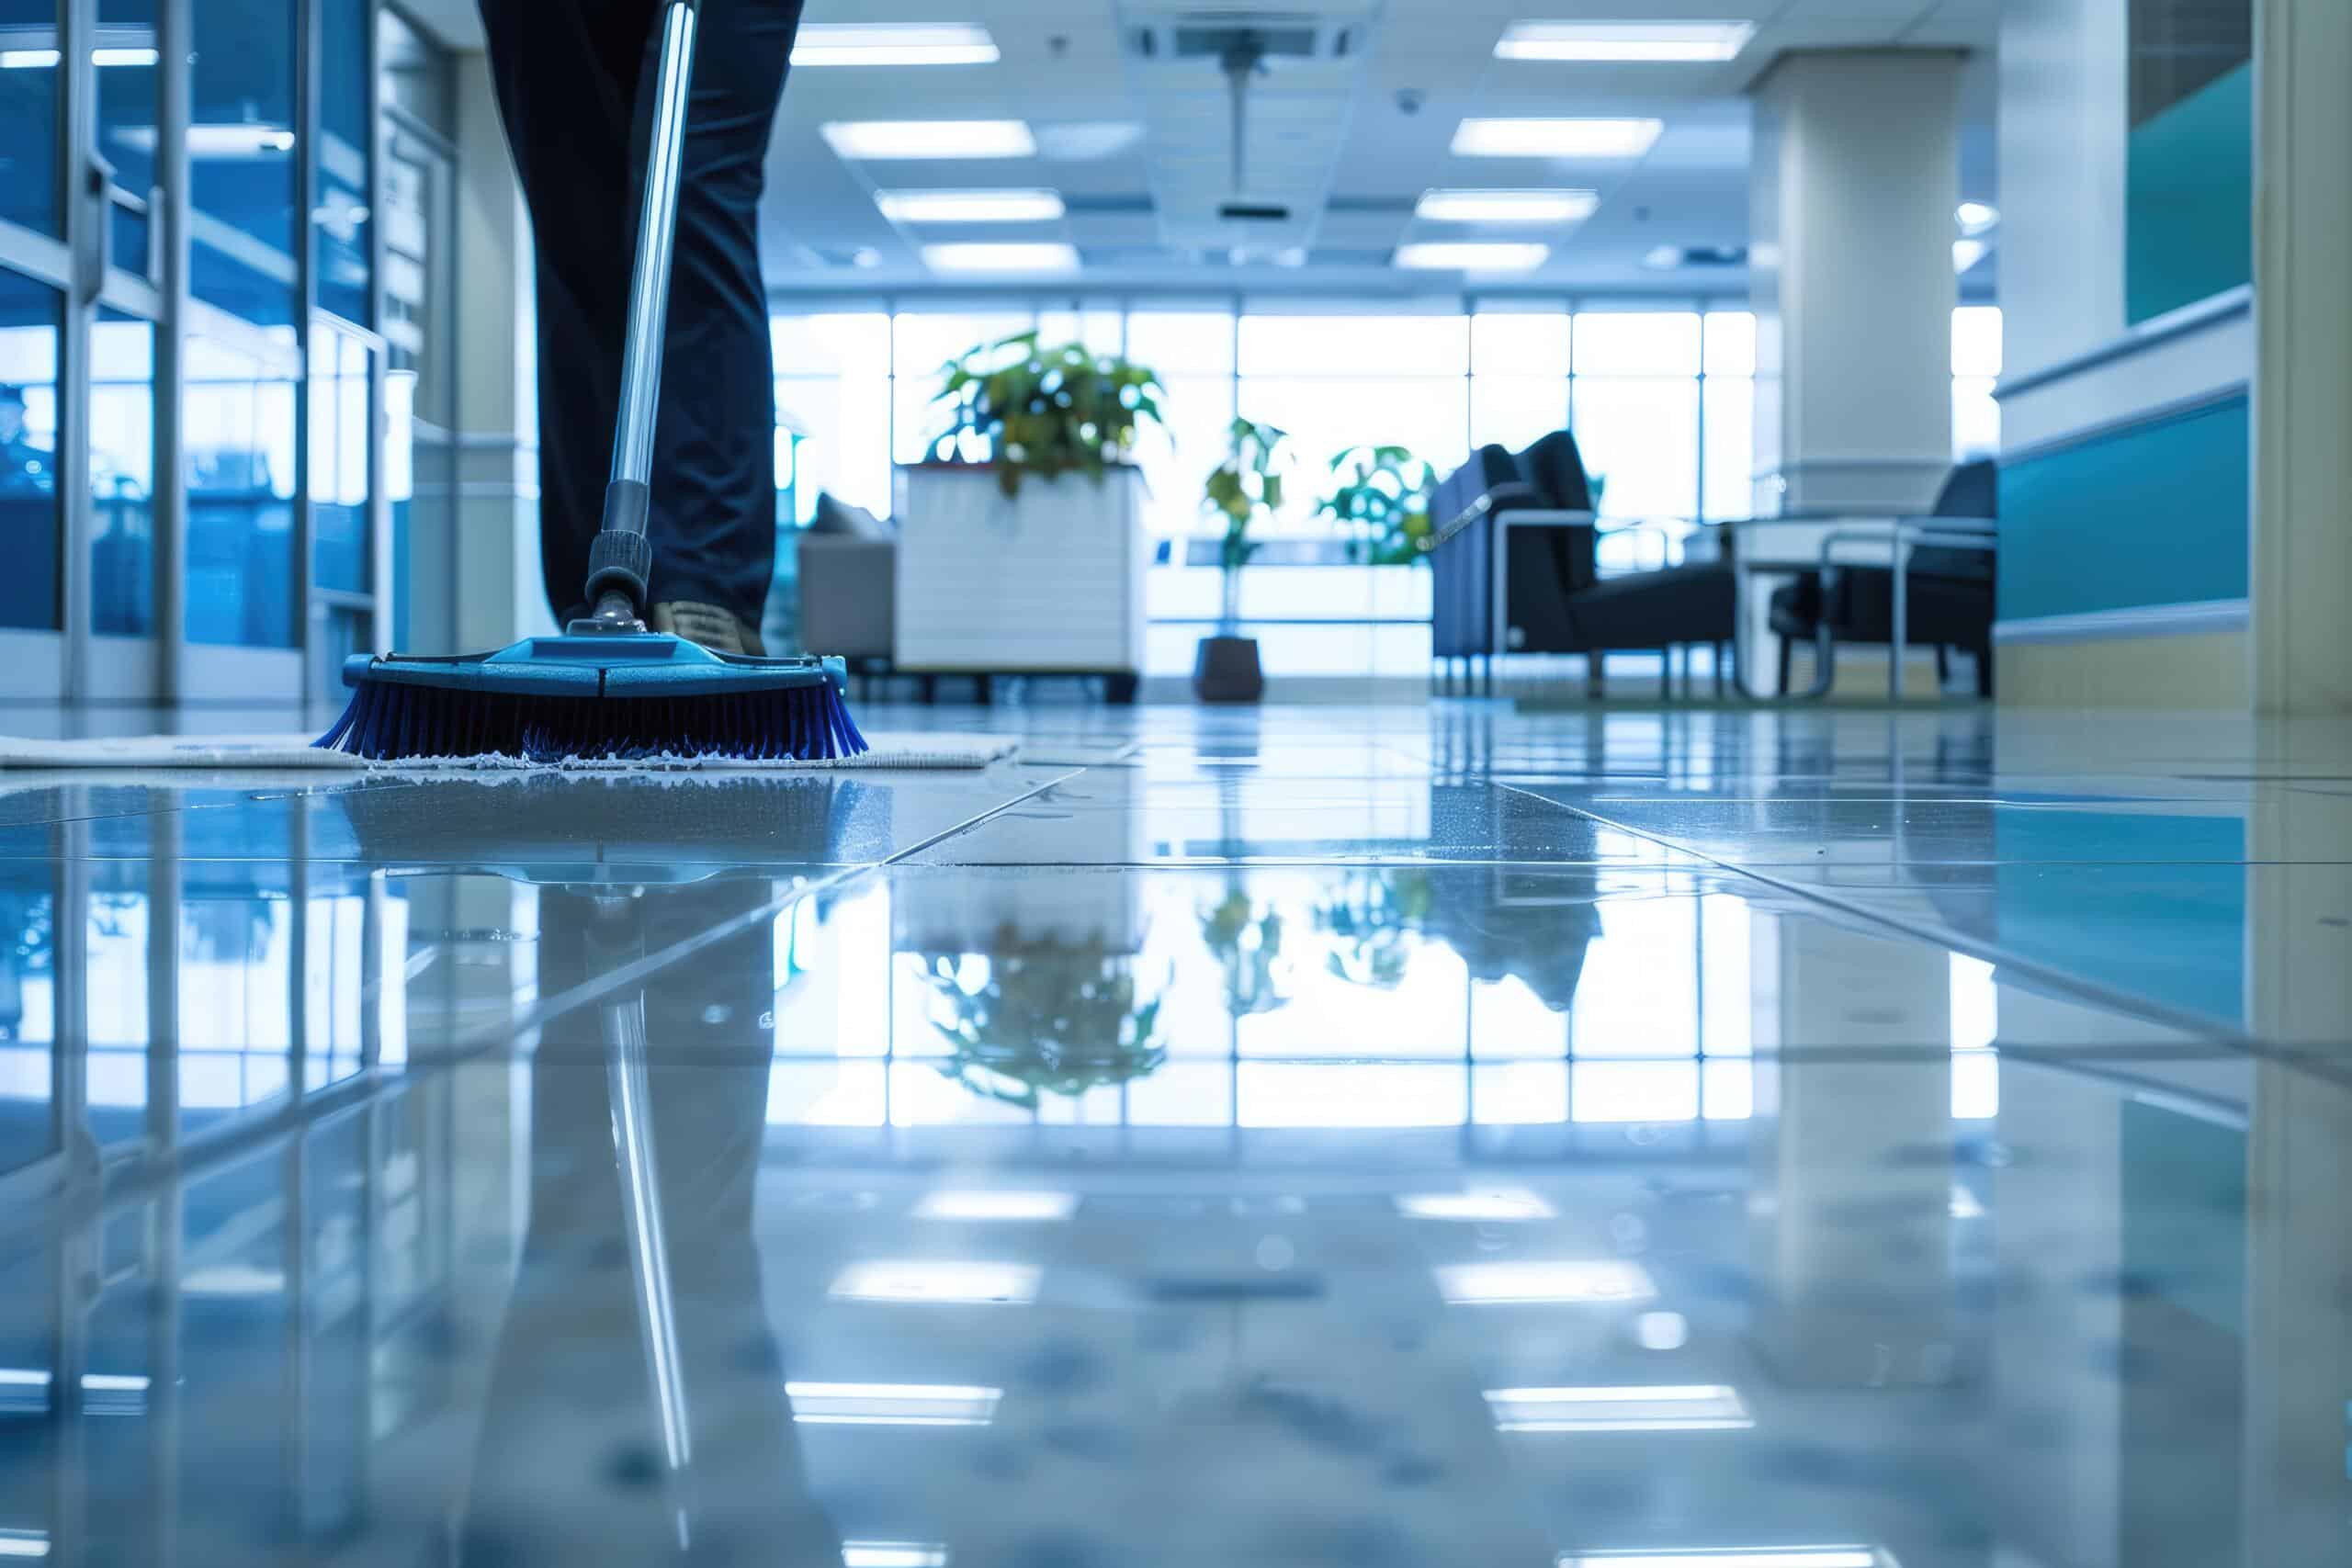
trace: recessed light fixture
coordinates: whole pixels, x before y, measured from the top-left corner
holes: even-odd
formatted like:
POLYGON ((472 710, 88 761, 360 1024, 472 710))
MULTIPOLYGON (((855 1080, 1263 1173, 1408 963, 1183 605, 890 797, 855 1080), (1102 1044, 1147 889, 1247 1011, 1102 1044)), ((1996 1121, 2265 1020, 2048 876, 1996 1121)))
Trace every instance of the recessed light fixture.
POLYGON ((969 25, 810 23, 799 27, 789 61, 794 67, 873 66, 933 66, 995 63, 1001 54, 986 27, 969 25))
POLYGON ((0 1529, 0 1558, 46 1559, 51 1553, 51 1543, 47 1532, 10 1529, 0 1529))
POLYGON ((1434 1272, 1442 1298, 1451 1304, 1640 1303, 1656 1299, 1656 1283, 1640 1265, 1621 1259, 1563 1261, 1499 1261, 1439 1267, 1434 1272))
POLYGON ((786 1385, 794 1420, 802 1424, 926 1427, 978 1427, 989 1425, 1003 1393, 1000 1388, 974 1386, 792 1382, 786 1385))
POLYGON ((1682 266, 1685 258, 1683 247, 1668 244, 1662 244, 1654 247, 1644 254, 1643 266, 1656 270, 1672 270, 1682 266))
POLYGON ((1754 34, 1754 24, 1741 21, 1576 21, 1525 20, 1510 23, 1495 47, 1496 59, 1543 62, 1713 62, 1736 59, 1754 34))
POLYGON ((925 265, 936 271, 1008 273, 1057 272, 1077 270, 1081 263, 1074 246, 1061 243, 961 243, 922 246, 922 254, 925 265))
POLYGON ((1956 274, 1965 274, 1982 261, 1991 247, 1987 242, 1975 239, 1964 239, 1954 242, 1952 248, 1953 268, 1956 274))
POLYGON ((1528 270, 1542 265, 1549 257, 1550 246, 1532 243, 1408 243, 1396 247, 1394 265, 1408 269, 1488 272, 1528 270))
POLYGON ((1527 1433, 1747 1430, 1756 1425, 1736 1391, 1722 1384, 1648 1387, 1540 1387, 1488 1391, 1485 1393, 1498 1431, 1527 1433))
POLYGON ((953 1259, 872 1260, 848 1266, 834 1279, 829 1292, 833 1299, 926 1303, 1025 1304, 1035 1300, 1042 1274, 1035 1266, 953 1259))
POLYGON ((975 1222, 1057 1222, 1069 1220, 1079 1204, 1077 1194, 1061 1191, 1030 1191, 981 1189, 942 1189, 928 1193, 913 1212, 917 1219, 975 1222))
POLYGON ((1979 235, 1996 226, 2001 219, 1996 208, 1985 203, 1970 201, 1960 203, 1955 211, 1955 219, 1963 234, 1970 236, 1979 235))
POLYGON ((1635 1341, 1642 1348, 1656 1351, 1672 1351, 1682 1348, 1689 1342, 1690 1327, 1687 1318, 1678 1313, 1659 1311, 1641 1314, 1635 1321, 1634 1330, 1635 1341))
POLYGON ((1014 158, 1034 156, 1037 146, 1027 124, 1020 120, 876 120, 824 122, 820 132, 837 154, 845 159, 866 161, 1014 158))
POLYGON ((1563 224, 1582 221, 1597 209, 1598 193, 1584 189, 1538 189, 1507 190, 1449 189, 1426 191, 1416 203, 1415 217, 1427 221, 1498 224, 1542 223, 1563 224))
POLYGON ((1799 1548, 1754 1548, 1667 1551, 1604 1551, 1562 1554, 1556 1568, 1899 1568, 1891 1556, 1866 1547, 1806 1547, 1799 1548))
POLYGON ((1473 1192, 1398 1195, 1395 1201, 1397 1211, 1403 1217, 1427 1220, 1507 1223, 1536 1221, 1554 1217, 1555 1210, 1542 1196, 1521 1188, 1500 1188, 1473 1192))
POLYGON ((842 1543, 842 1568, 947 1568, 950 1560, 949 1551, 944 1545, 854 1540, 842 1543))
POLYGON ((1473 118, 1462 120, 1452 141, 1451 152, 1459 156, 1546 158, 1630 159, 1645 155, 1663 130, 1662 121, 1653 118, 1473 118))
POLYGON ((994 190, 887 190, 876 193, 876 203, 883 215, 895 222, 924 224, 1054 221, 1065 216, 1065 205, 1057 193, 1049 189, 1001 189, 994 190))

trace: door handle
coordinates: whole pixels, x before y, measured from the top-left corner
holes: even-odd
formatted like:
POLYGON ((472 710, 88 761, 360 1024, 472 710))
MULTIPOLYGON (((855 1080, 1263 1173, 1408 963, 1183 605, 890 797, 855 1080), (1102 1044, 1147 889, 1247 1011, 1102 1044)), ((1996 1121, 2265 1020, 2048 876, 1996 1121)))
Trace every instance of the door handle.
POLYGON ((116 167, 102 155, 93 152, 86 154, 84 171, 84 191, 95 232, 90 243, 80 248, 80 303, 93 302, 100 296, 112 264, 112 189, 116 167))

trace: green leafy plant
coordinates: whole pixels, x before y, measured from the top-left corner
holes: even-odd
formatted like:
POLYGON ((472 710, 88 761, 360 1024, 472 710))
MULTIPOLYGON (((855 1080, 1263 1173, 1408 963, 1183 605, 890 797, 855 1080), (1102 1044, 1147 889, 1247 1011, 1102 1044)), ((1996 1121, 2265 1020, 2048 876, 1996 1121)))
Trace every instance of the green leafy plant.
POLYGON ((987 979, 970 989, 959 979, 959 954, 931 954, 924 976, 937 999, 933 1022, 955 1044, 955 1059, 940 1070, 984 1096, 1034 1110, 1044 1092, 1073 1097, 1099 1086, 1122 1083, 1148 1074, 1162 1063, 1167 1050, 1158 1039, 1159 999, 1140 1000, 1130 958, 1113 954, 1101 938, 1070 942, 1025 940, 1007 926, 989 944, 987 979))
POLYGON ((1222 626, 1228 636, 1238 625, 1239 616, 1239 572, 1258 548, 1249 537, 1250 528, 1261 517, 1271 515, 1282 506, 1284 494, 1283 472, 1289 462, 1286 433, 1271 424, 1237 417, 1230 425, 1228 456, 1207 476, 1203 510, 1218 515, 1226 527, 1218 558, 1223 577, 1222 626))
POLYGON ((1316 911, 1315 924, 1333 940, 1325 963, 1330 973, 1351 983, 1390 990, 1401 984, 1414 953, 1427 931, 1435 898, 1434 883, 1425 871, 1351 873, 1316 911))
POLYGON ((1275 1010, 1290 1000, 1284 980, 1282 915, 1271 906, 1261 908, 1238 886, 1229 889, 1220 904, 1202 909, 1200 922, 1204 944, 1217 960, 1224 974, 1227 1012, 1233 1020, 1275 1010))
POLYGON ((1412 564, 1425 558, 1433 540, 1428 504, 1438 481, 1433 467, 1399 445, 1355 446, 1332 457, 1329 469, 1340 482, 1318 504, 1317 513, 1349 532, 1351 558, 1375 565, 1412 564))
POLYGON ((1133 449, 1142 423, 1164 423, 1158 374, 1116 355, 1098 355, 1075 342, 1046 349, 1035 330, 978 346, 942 367, 942 387, 933 402, 947 408, 952 422, 933 445, 933 458, 950 461, 974 436, 986 446, 1003 494, 1012 498, 1030 476, 1047 481, 1076 471, 1097 482, 1133 449))

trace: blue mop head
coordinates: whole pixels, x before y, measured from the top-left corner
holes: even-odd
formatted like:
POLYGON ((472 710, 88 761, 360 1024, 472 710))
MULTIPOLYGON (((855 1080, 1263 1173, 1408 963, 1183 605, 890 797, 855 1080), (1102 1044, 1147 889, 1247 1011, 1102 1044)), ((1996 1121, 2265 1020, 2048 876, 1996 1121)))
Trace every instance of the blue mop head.
POLYGON ((314 745, 373 760, 507 755, 541 762, 716 757, 759 761, 821 761, 856 755, 868 750, 843 702, 846 671, 840 659, 775 659, 718 654, 673 636, 644 634, 537 637, 492 654, 457 657, 356 656, 345 661, 344 680, 356 694, 342 717, 314 745))

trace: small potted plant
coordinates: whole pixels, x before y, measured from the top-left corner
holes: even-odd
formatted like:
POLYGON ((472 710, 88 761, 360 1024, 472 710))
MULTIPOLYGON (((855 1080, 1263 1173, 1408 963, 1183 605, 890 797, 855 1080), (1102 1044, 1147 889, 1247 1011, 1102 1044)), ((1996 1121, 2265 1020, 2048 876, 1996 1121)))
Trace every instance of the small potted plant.
POLYGON ((1225 528, 1219 553, 1222 595, 1218 632, 1199 641, 1193 682, 1196 697, 1206 703, 1254 703, 1262 697, 1264 683, 1257 640, 1240 635, 1240 572, 1257 548, 1249 536, 1252 525, 1278 510, 1283 502, 1287 434, 1270 424, 1238 417, 1229 427, 1230 446, 1227 456, 1207 477, 1203 509, 1219 517, 1225 528))
POLYGON ((1434 468, 1402 446, 1354 446, 1331 458, 1329 469, 1340 482, 1318 505, 1317 512, 1348 532, 1351 558, 1378 566, 1416 564, 1425 559, 1432 540, 1428 507, 1438 479, 1434 468))
POLYGON ((1127 461, 1143 423, 1161 423, 1161 387, 1156 373, 1117 355, 1097 354, 1078 342, 1045 348, 1035 330, 979 345, 943 367, 941 389, 933 400, 948 410, 951 423, 932 446, 935 458, 952 461, 976 436, 985 446, 1003 495, 1015 498, 1028 477, 1049 480, 1078 471, 1100 485, 1111 467, 1127 461))

